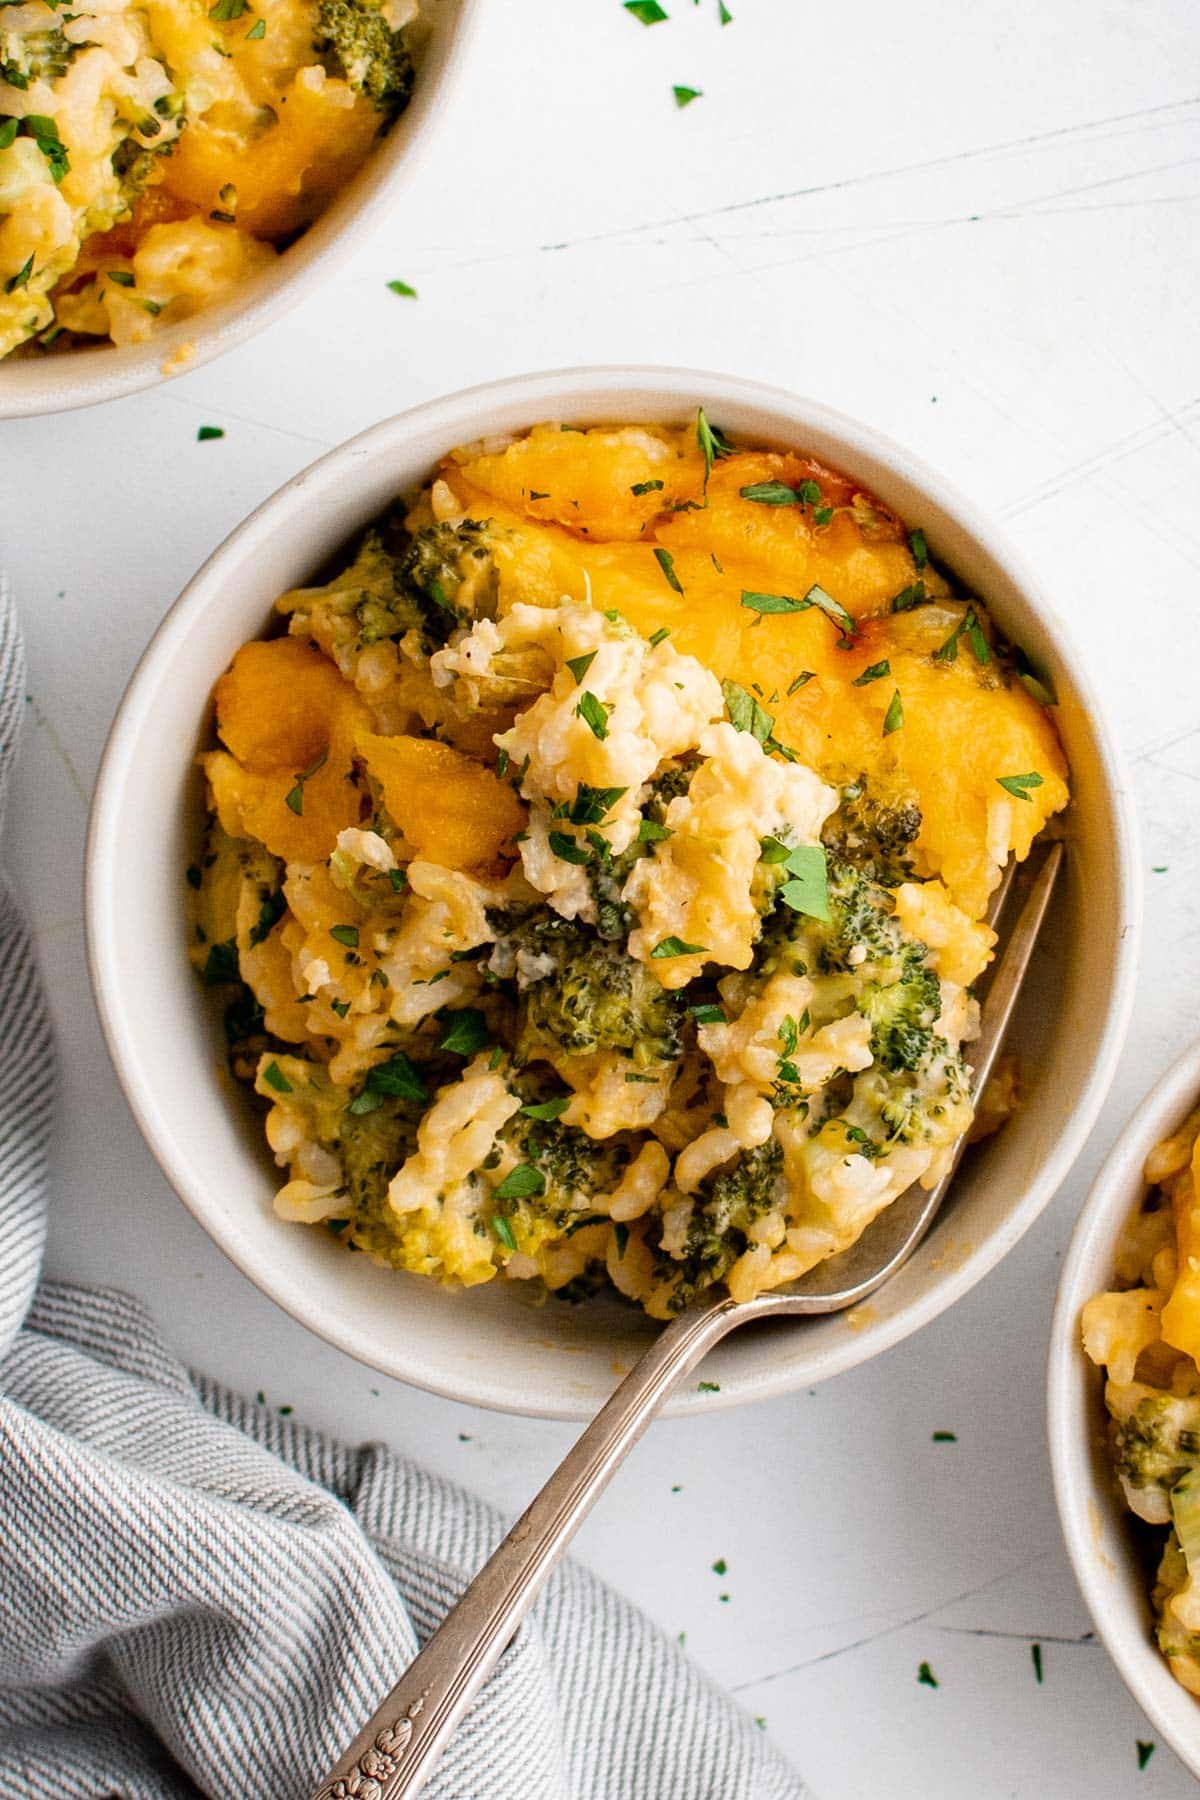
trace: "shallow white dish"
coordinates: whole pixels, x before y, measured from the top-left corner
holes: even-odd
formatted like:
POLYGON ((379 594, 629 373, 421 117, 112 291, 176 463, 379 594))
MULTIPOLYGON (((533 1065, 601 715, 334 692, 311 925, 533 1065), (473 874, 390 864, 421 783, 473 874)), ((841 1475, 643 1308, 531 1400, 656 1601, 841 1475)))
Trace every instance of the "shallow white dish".
POLYGON ((375 228, 415 170, 439 120, 445 117, 464 60, 469 35, 482 12, 482 0, 422 0, 420 30, 413 43, 417 77, 411 102, 357 174, 306 232, 268 267, 238 286, 227 301, 163 329, 144 344, 122 347, 100 343, 90 348, 0 361, 0 419, 57 413, 121 397, 197 368, 248 339, 301 300, 375 228))
POLYGON ((1102 1372, 1089 1362, 1081 1347, 1080 1316, 1088 1298, 1111 1285, 1116 1244, 1124 1223, 1146 1190, 1142 1167, 1150 1150, 1175 1130, 1200 1096, 1200 1043, 1194 1043, 1141 1101, 1099 1174, 1080 1215, 1062 1271, 1051 1334, 1048 1371, 1048 1430, 1056 1499, 1068 1552, 1094 1624, 1124 1681, 1158 1731, 1194 1775, 1200 1776, 1200 1702, 1174 1680, 1153 1640, 1153 1619, 1146 1573, 1134 1549, 1130 1520, 1106 1455, 1102 1372))
POLYGON ((704 1367, 719 1394, 690 1386, 667 1407, 676 1413, 777 1395, 851 1368, 909 1335, 967 1291, 1018 1241, 1063 1180, 1107 1093, 1133 993, 1140 908, 1139 863, 1127 779, 1098 703, 1051 607, 1000 539, 942 479, 878 433, 816 404, 736 378, 685 371, 621 368, 549 373, 500 382, 430 403, 375 427, 316 462, 261 506, 206 563, 171 610, 140 663, 118 713, 101 766, 87 850, 87 933, 93 984, 111 1055, 136 1118, 171 1184, 238 1267, 291 1314, 343 1350, 389 1374, 449 1396, 499 1409, 561 1418, 589 1417, 650 1338, 650 1322, 614 1304, 530 1306, 514 1283, 454 1293, 344 1254, 326 1235, 279 1223, 270 1209, 275 1175, 249 1113, 222 1075, 218 1035, 185 954, 184 871, 199 806, 193 759, 214 682, 241 643, 264 630, 274 597, 305 579, 396 494, 425 481, 439 456, 455 445, 556 417, 578 423, 686 420, 702 402, 715 422, 747 441, 798 446, 855 475, 928 535, 931 551, 989 603, 1000 626, 1052 675, 1073 782, 1067 874, 1017 1027, 1029 1074, 1026 1104, 1004 1132, 968 1160, 949 1207, 910 1264, 860 1313, 749 1329, 730 1337, 704 1367))

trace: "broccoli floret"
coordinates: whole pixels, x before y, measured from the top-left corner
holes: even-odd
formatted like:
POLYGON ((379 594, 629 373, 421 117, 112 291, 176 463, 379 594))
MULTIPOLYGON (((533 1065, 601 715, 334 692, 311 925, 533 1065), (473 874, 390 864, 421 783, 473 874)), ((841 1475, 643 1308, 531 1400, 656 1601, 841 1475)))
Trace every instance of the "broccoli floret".
POLYGON ((914 798, 884 799, 869 787, 863 775, 840 789, 839 805, 826 822, 822 834, 823 843, 839 860, 852 862, 868 879, 894 887, 912 876, 912 863, 909 850, 920 831, 923 816, 914 798))
POLYGON ((23 91, 38 79, 52 80, 66 73, 73 59, 83 46, 68 41, 60 27, 55 27, 23 33, 15 31, 0 32, 0 76, 8 85, 23 91))
POLYGON ((749 1227, 778 1204, 782 1161, 782 1148, 773 1139, 741 1154, 733 1164, 709 1179, 702 1187, 689 1224, 683 1257, 679 1259, 660 1251, 656 1257, 656 1273, 673 1284, 668 1307, 671 1312, 679 1312, 709 1286, 721 1280, 747 1247, 749 1227))
POLYGON ((366 532, 353 560, 337 579, 336 587, 352 598, 350 603, 358 624, 358 634, 362 645, 369 645, 386 638, 398 638, 413 630, 422 630, 425 617, 414 596, 398 582, 396 560, 385 547, 379 531, 373 528, 366 532))
POLYGON ((1168 1523, 1171 1517, 1170 1494, 1186 1475, 1200 1468, 1200 1397, 1178 1397, 1159 1392, 1142 1398, 1127 1417, 1114 1421, 1112 1432, 1115 1467, 1132 1511, 1152 1523, 1168 1523))
POLYGON ((413 595, 431 635, 443 643, 454 629, 470 625, 476 619, 496 615, 497 579, 488 523, 466 518, 457 524, 441 522, 420 528, 397 558, 397 582, 413 595))
POLYGON ((592 1208, 596 1195, 608 1193, 616 1186, 629 1159, 629 1150, 623 1143, 597 1143, 580 1130, 563 1124, 560 1119, 536 1119, 521 1111, 504 1127, 503 1140, 519 1156, 523 1180, 500 1183, 493 1198, 493 1230, 507 1248, 532 1254, 545 1243, 590 1223, 603 1221, 607 1215, 592 1208))
POLYGON ((897 978, 888 982, 871 981, 858 997, 858 1008, 871 1023, 871 1050, 876 1061, 893 1071, 916 1071, 927 1061, 935 1040, 934 1026, 941 1012, 940 981, 926 961, 926 946, 911 941, 903 945, 893 965, 897 978))
POLYGON ((575 923, 544 915, 521 926, 513 937, 535 966, 546 970, 522 992, 518 1015, 517 1052, 519 1060, 535 1060, 542 1049, 580 1057, 602 1050, 615 1050, 643 1069, 672 1062, 681 1054, 684 1007, 681 997, 664 989, 650 970, 614 945, 575 923))
POLYGON ((319 0, 314 50, 333 64, 332 72, 343 77, 354 90, 369 97, 379 110, 394 118, 408 102, 414 82, 413 64, 400 32, 392 32, 381 12, 364 0, 319 0))

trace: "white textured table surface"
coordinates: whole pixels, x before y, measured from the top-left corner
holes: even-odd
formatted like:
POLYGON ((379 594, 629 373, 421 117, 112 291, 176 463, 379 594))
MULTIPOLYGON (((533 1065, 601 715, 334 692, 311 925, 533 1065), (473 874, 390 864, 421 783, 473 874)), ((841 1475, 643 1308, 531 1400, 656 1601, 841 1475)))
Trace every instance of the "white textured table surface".
POLYGON ((663 1622, 774 1734, 824 1799, 1183 1796, 1193 1785, 1162 1744, 1139 1774, 1135 1742, 1153 1736, 1094 1640, 1059 1541, 1044 1444, 1042 1362, 1061 1251, 1091 1172, 1139 1093, 1195 1029, 1200 937, 1196 669, 1200 664, 1200 342, 1195 313, 1200 281, 1200 16, 1191 0, 1059 0, 1021 9, 1004 0, 860 0, 852 11, 777 0, 730 0, 735 22, 719 27, 716 0, 666 0, 671 21, 645 30, 614 0, 492 0, 465 85, 421 177, 374 243, 268 336, 157 393, 78 415, 0 428, 0 507, 31 658, 28 722, 6 853, 39 934, 63 1064, 50 1269, 139 1291, 192 1362, 350 1437, 382 1436, 515 1512, 565 1449, 572 1428, 482 1414, 388 1383, 306 1336, 233 1272, 163 1185, 121 1102, 92 1017, 81 944, 80 869, 87 796, 108 719, 141 647, 187 576, 243 514, 316 454, 391 410, 499 374, 582 361, 665 361, 734 370, 798 389, 874 421, 927 457, 1006 523, 1069 612, 1136 767, 1149 895, 1142 999, 1115 1092, 1084 1164, 1009 1261, 950 1315, 887 1357, 820 1390, 746 1411, 654 1427, 582 1536, 579 1554, 663 1622), (702 87, 704 97, 677 112, 671 84, 702 87), (420 289, 415 302, 386 291, 396 276, 420 289), (225 427, 223 441, 197 443, 201 422, 225 427), (917 1684, 926 1659, 941 1685, 917 1684))

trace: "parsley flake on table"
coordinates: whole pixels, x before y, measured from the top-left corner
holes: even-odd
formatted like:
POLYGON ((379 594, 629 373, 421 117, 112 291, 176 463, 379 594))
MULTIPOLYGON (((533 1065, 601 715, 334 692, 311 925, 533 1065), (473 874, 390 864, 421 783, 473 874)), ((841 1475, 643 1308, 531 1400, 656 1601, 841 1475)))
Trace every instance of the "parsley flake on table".
POLYGON ((700 1381, 697 1385, 697 1391, 703 1393, 715 1393, 720 1391, 719 1384, 709 1381, 700 1381))
POLYGON ((666 21, 669 16, 657 0, 624 0, 624 9, 643 24, 647 26, 666 21))
POLYGON ((1031 1646, 1031 1658, 1036 1680, 1039 1685, 1043 1683, 1043 1671, 1042 1648, 1040 1642, 1034 1642, 1031 1646))
POLYGON ((1144 1770, 1155 1749, 1155 1743, 1151 1741, 1136 1740, 1136 1747, 1139 1772, 1144 1770))
POLYGON ((224 428, 206 424, 199 427, 197 431, 197 442, 205 442, 223 439, 225 435, 224 428))
POLYGON ((696 99, 703 96, 703 91, 692 87, 676 84, 672 88, 677 108, 682 109, 688 106, 696 99))
POLYGON ((957 1442, 957 1435, 953 1432, 943 1430, 941 1431, 935 1431, 932 1435, 932 1441, 936 1443, 947 1442, 957 1442))
POLYGON ((936 1689, 940 1683, 934 1675, 928 1662, 923 1660, 919 1666, 917 1677, 918 1683, 936 1689))
POLYGON ((720 1576, 724 1576, 727 1572, 728 1566, 726 1560, 722 1557, 717 1560, 711 1565, 712 1571, 720 1576))
POLYGON ((398 296, 403 297, 418 298, 418 291, 404 280, 396 279, 389 281, 386 285, 389 291, 398 296))

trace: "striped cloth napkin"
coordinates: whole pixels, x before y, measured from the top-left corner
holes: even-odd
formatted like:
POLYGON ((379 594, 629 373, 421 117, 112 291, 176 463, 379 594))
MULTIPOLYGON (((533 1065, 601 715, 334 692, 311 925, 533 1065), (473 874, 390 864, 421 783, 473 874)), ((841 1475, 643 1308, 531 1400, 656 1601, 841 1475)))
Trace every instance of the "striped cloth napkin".
MULTIPOLYGON (((304 1800, 499 1540, 501 1520, 476 1500, 378 1445, 350 1448, 251 1404, 181 1367, 142 1304, 115 1292, 38 1283, 43 1244, 54 1071, 51 1036, 29 939, 6 886, 0 881, 0 1672, 0 1794, 15 1800, 179 1800, 304 1800)), ((799 1800, 807 1791, 746 1716, 635 1609, 583 1569, 567 1563, 556 1573, 424 1791, 437 1800, 799 1800)), ((21 645, 11 607, 0 591, 0 819, 24 693, 21 645)))

